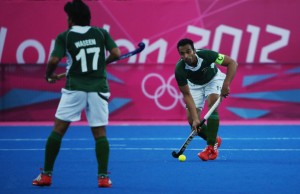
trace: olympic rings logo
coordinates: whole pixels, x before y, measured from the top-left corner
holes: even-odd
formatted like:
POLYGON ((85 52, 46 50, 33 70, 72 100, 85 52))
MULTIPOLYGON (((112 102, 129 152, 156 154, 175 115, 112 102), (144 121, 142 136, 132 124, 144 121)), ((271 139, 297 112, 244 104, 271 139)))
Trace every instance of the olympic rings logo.
POLYGON ((171 84, 172 80, 175 79, 175 75, 170 76, 166 83, 165 79, 162 76, 156 73, 150 73, 145 76, 142 81, 141 85, 143 94, 150 99, 153 99, 155 103, 160 109, 164 110, 168 110, 172 109, 177 105, 178 101, 179 101, 184 108, 185 104, 183 100, 183 95, 172 85, 171 84), (161 82, 160 86, 156 88, 153 94, 150 94, 146 89, 146 85, 150 86, 150 78, 151 80, 155 79, 155 78, 159 80, 159 82, 161 82), (165 106, 167 105, 162 105, 159 99, 164 96, 167 91, 167 94, 173 98, 173 101, 171 105, 165 106))

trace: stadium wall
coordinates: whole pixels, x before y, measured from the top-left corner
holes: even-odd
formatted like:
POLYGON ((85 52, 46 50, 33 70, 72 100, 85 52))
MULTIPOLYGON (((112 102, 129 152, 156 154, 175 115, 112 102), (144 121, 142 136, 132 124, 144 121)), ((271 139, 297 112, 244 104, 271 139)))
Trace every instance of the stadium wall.
MULTIPOLYGON (((179 57, 176 48, 176 44, 179 39, 186 37, 194 39, 196 48, 203 48, 212 49, 231 56, 238 61, 239 67, 237 75, 231 87, 232 92, 229 98, 225 99, 220 110, 222 119, 239 121, 258 120, 300 120, 300 89, 299 85, 300 61, 298 54, 300 47, 300 30, 294 21, 300 20, 300 14, 297 10, 300 4, 297 0, 259 1, 248 1, 224 0, 218 1, 202 0, 196 1, 184 0, 177 1, 169 0, 141 0, 119 1, 104 0, 100 1, 87 1, 92 13, 92 25, 103 27, 109 31, 120 47, 123 53, 133 50, 141 40, 146 44, 146 48, 141 54, 119 62, 108 67, 110 85, 112 94, 110 104, 110 121, 177 121, 185 120, 185 113, 184 104, 174 81, 174 66, 179 57)), ((53 48, 55 37, 67 28, 66 16, 62 9, 66 1, 0 1, 0 101, 0 121, 52 121, 60 94, 60 88, 64 86, 63 80, 54 85, 47 84, 44 80, 45 65, 53 48)), ((65 71, 63 63, 57 73, 65 71)))

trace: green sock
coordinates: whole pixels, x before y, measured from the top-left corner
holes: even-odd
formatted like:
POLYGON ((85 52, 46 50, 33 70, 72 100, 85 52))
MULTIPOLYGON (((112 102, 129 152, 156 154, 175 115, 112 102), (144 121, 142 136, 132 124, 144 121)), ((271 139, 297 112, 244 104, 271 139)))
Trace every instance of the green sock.
POLYGON ((106 137, 107 136, 103 136, 96 139, 95 147, 96 155, 98 163, 98 175, 107 175, 108 164, 109 158, 109 143, 106 137))
POLYGON ((204 139, 205 140, 207 140, 207 132, 208 134, 207 125, 205 124, 203 124, 201 128, 201 130, 198 134, 198 136, 204 139))
POLYGON ((49 136, 46 144, 45 153, 44 169, 44 173, 52 173, 54 164, 57 156, 59 152, 61 144, 62 136, 59 134, 55 132, 52 132, 49 136))
POLYGON ((214 144, 215 144, 218 131, 219 125, 219 117, 218 112, 213 112, 207 120, 207 126, 208 130, 206 131, 208 131, 207 136, 207 145, 211 145, 214 146, 214 144))

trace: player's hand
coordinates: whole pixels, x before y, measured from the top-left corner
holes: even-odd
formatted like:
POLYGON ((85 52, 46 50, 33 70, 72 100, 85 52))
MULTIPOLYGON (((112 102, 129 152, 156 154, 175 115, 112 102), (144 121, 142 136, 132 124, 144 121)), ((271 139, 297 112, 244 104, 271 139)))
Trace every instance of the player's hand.
POLYGON ((201 128, 199 128, 200 122, 200 120, 196 119, 198 120, 194 120, 192 126, 192 130, 196 131, 198 134, 200 132, 201 128))
POLYGON ((53 73, 51 76, 47 76, 45 77, 47 82, 50 83, 57 83, 55 82, 59 79, 57 75, 58 74, 53 73))
POLYGON ((224 83, 221 90, 221 96, 225 98, 230 94, 230 89, 229 84, 226 84, 224 83))

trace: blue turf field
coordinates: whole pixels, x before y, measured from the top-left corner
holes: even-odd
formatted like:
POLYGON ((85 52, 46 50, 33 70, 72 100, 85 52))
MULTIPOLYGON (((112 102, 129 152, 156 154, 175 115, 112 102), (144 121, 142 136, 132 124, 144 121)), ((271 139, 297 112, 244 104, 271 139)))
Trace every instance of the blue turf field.
POLYGON ((113 182, 113 188, 105 189, 97 187, 97 168, 94 150, 94 142, 89 128, 84 126, 72 126, 67 133, 63 140, 62 147, 56 162, 52 186, 41 188, 32 186, 31 181, 39 174, 39 168, 43 166, 45 142, 52 128, 48 126, 33 127, 29 126, 19 126, 11 127, 1 126, 0 151, 0 186, 2 194, 15 193, 27 194, 36 193, 45 194, 49 193, 64 194, 84 193, 145 194, 149 193, 164 194, 220 193, 224 194, 231 193, 268 193, 272 194, 283 193, 300 193, 298 186, 300 178, 300 126, 220 126, 220 134, 224 140, 220 148, 218 160, 206 162, 200 161, 196 154, 206 146, 203 141, 196 137, 185 152, 187 162, 180 162, 171 156, 171 151, 179 149, 189 133, 187 126, 109 126, 107 130, 111 148, 111 154, 109 170, 111 172, 110 176, 113 182))

